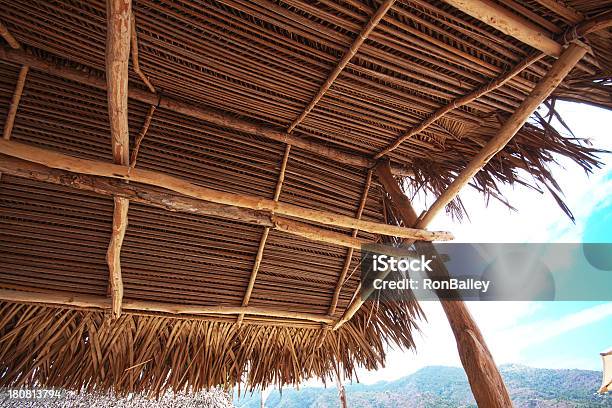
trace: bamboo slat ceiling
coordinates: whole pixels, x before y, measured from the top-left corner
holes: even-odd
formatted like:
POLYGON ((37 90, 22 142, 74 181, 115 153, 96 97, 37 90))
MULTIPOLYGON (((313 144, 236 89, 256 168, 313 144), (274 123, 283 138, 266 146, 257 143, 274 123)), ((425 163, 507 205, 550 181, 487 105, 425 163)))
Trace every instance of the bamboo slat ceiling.
MULTIPOLYGON (((208 121, 162 104, 162 98, 221 112, 281 133, 294 126, 290 136, 373 162, 381 156, 412 175, 414 189, 421 186, 439 194, 493 136, 550 67, 554 59, 440 1, 266 0, 174 1, 133 1, 139 68, 130 63, 130 90, 157 92, 158 108, 131 96, 127 115, 132 149, 150 111, 150 125, 138 149, 136 168, 161 172, 213 190, 274 199, 286 145, 263 134, 208 121), (388 147, 439 109, 494 82, 521 64, 529 65, 519 75, 440 118, 386 152, 388 147), (330 76, 377 10, 390 7, 333 81, 330 76), (312 100, 326 82, 332 83, 319 100, 312 100)), ((420 313, 415 302, 367 305, 337 332, 307 319, 246 315, 241 326, 234 315, 206 315, 171 318, 154 311, 127 312, 111 324, 101 311, 1 303, 0 341, 24 344, 15 354, 0 350, 0 367, 7 372, 0 381, 7 386, 35 381, 65 387, 151 392, 172 388, 234 385, 246 376, 250 385, 297 383, 311 376, 329 377, 338 361, 350 378, 358 365, 373 369, 384 363, 386 341, 408 348, 413 346, 411 332, 420 313), (79 338, 84 330, 98 343, 98 356, 79 338), (55 364, 37 363, 32 358, 51 337, 43 357, 55 364), (123 374, 138 364, 141 376, 123 374)), ((92 84, 104 78, 107 19, 105 1, 0 1, 0 20, 23 48, 10 54, 9 44, 0 42, 0 126, 4 126, 21 69, 20 57, 40 62, 30 69, 9 139, 85 159, 113 163, 106 91, 92 84), (91 78, 89 82, 38 69, 47 62, 91 78)), ((109 196, 4 174, 0 181, 0 289, 104 297, 109 289, 106 251, 113 222, 113 199, 109 196)), ((131 202, 121 257, 125 301, 156 301, 178 305, 243 307, 264 227, 219 217, 180 213, 131 202)), ((358 285, 359 252, 270 230, 248 306, 327 316, 336 322, 349 305, 358 285), (333 292, 340 287, 336 305, 333 292)), ((278 202, 355 217, 365 191, 361 220, 397 224, 377 180, 370 186, 367 166, 342 163, 313 153, 307 146, 291 145, 278 202)), ((572 158, 587 171, 598 165, 595 151, 578 140, 562 137, 547 125, 547 118, 534 118, 475 179, 475 186, 487 194, 496 194, 496 183, 527 183, 520 170, 531 174, 537 187, 558 193, 548 169, 556 153, 572 158)), ((592 51, 552 95, 557 98, 612 108, 610 30, 587 35, 592 51)), ((612 1, 567 1, 565 7, 552 6, 550 1, 507 1, 502 4, 560 41, 576 23, 611 9, 612 1)), ((378 235, 358 231, 357 239, 380 240, 378 235)), ((319 226, 349 237, 350 229, 319 226)))

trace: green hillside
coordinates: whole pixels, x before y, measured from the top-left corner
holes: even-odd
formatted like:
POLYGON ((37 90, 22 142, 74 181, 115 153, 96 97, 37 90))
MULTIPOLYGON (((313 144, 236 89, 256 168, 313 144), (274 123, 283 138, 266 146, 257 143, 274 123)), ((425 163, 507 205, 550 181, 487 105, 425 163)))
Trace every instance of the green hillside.
MULTIPOLYGON (((464 372, 461 368, 434 366, 424 368, 411 375, 392 382, 382 382, 371 385, 351 384, 346 387, 349 406, 363 408, 389 408, 410 407, 421 408, 476 407, 464 372)), ((514 365, 507 365, 500 368, 516 407, 554 407, 558 408, 581 407, 612 407, 612 396, 602 396, 595 394, 601 382, 601 373, 596 371, 540 369, 514 365)), ((266 408, 300 408, 304 407, 325 408, 338 407, 338 398, 335 388, 317 388, 311 387, 300 390, 288 389, 283 390, 282 394, 277 391, 272 392, 266 402, 266 408)), ((238 408, 259 408, 259 394, 233 400, 238 408)))

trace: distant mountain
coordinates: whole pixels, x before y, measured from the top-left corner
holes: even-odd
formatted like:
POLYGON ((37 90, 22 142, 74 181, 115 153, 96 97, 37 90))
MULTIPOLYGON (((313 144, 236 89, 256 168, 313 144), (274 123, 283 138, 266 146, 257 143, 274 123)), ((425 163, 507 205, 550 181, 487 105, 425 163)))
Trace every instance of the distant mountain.
MULTIPOLYGON (((392 382, 382 382, 370 385, 354 384, 346 386, 348 405, 352 408, 401 408, 405 407, 424 408, 439 408, 476 407, 464 372, 461 368, 437 366, 423 368, 411 375, 392 382)), ((578 407, 583 408, 612 407, 612 395, 604 396, 595 394, 601 383, 601 372, 581 370, 564 370, 542 369, 516 365, 503 365, 500 370, 508 387, 516 408, 533 408, 548 407, 563 408, 578 407)), ((339 406, 336 388, 316 388, 312 387, 300 390, 290 389, 283 390, 282 394, 277 391, 272 392, 266 402, 266 408, 335 408, 339 406)), ((234 404, 240 408, 259 408, 260 395, 254 395, 239 399, 234 399, 234 404)))

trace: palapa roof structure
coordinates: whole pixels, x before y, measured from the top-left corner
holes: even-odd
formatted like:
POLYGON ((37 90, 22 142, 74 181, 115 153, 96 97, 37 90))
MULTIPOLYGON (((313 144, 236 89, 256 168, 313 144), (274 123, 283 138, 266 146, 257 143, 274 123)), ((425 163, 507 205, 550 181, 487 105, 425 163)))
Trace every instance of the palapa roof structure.
MULTIPOLYGON (((387 344, 410 349, 421 312, 416 302, 359 302, 359 246, 365 242, 396 242, 398 238, 430 241, 451 238, 448 233, 424 231, 426 222, 411 230, 373 169, 383 168, 414 190, 424 189, 440 196, 514 115, 532 113, 520 107, 563 53, 567 43, 577 39, 591 47, 552 93, 543 94, 553 116, 555 99, 570 100, 611 108, 612 34, 608 28, 612 1, 567 0, 457 1, 258 0, 136 1, 0 1, 0 121, 5 133, 0 145, 0 384, 11 387, 31 384, 97 391, 158 393, 215 386, 295 384, 309 377, 329 378, 339 369, 350 379, 358 366, 373 369, 383 366, 387 344), (486 17, 500 12, 504 20, 486 17)), ((498 196, 497 183, 522 183, 560 195, 548 168, 558 155, 569 157, 587 171, 598 165, 596 151, 580 140, 560 135, 549 124, 549 117, 536 116, 521 128, 509 144, 477 173, 471 185, 487 195, 498 196)), ((458 215, 464 210, 452 194, 447 209, 458 215)))

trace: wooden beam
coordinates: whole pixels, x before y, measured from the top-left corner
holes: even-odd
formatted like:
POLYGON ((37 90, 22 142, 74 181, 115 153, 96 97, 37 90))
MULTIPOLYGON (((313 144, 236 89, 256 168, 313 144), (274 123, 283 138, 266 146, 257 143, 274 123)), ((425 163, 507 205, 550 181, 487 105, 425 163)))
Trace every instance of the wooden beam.
MULTIPOLYGON (((106 72, 108 112, 113 156, 116 165, 129 166, 129 137, 128 114, 128 69, 130 52, 131 14, 131 0, 107 0, 106 4, 107 22, 106 49, 106 72)), ((129 200, 115 196, 111 237, 107 252, 107 260, 109 271, 109 290, 112 302, 112 316, 117 319, 121 314, 123 295, 123 284, 121 270, 120 253, 127 226, 127 215, 129 207, 129 200)))
POLYGON ((553 39, 546 31, 530 21, 514 13, 490 0, 443 0, 447 3, 467 14, 487 24, 508 35, 518 39, 534 48, 539 50, 551 56, 560 57, 562 50, 562 45, 553 39))
POLYGON ((612 10, 608 10, 608 11, 589 19, 583 21, 567 32, 564 37, 567 41, 572 41, 578 38, 580 38, 592 33, 612 27, 612 10))
POLYGON ((334 69, 320 88, 317 93, 306 107, 301 113, 298 118, 294 120, 288 129, 288 133, 291 133, 295 127, 299 125, 325 94, 346 66, 355 55, 363 43, 393 5, 396 0, 386 0, 371 17, 366 25, 362 29, 334 69))
MULTIPOLYGON (((443 308, 456 339, 459 354, 478 406, 499 408, 512 406, 511 399, 491 354, 479 329, 469 312, 464 302, 457 295, 457 300, 440 299, 443 308)), ((399 217, 405 225, 414 225, 417 219, 415 211, 409 199, 405 196, 398 183, 393 177, 387 165, 382 165, 375 168, 379 180, 388 194, 399 217)), ((433 279, 449 278, 448 272, 445 268, 443 262, 437 262, 434 267, 434 273, 428 272, 429 277, 433 279)), ((435 250, 430 243, 417 243, 421 251, 423 245, 429 245, 425 249, 429 253, 435 250)), ((439 259, 432 255, 427 259, 439 259)))
POLYGON ((460 107, 468 104, 486 94, 504 85, 522 71, 544 56, 541 52, 537 54, 528 57, 515 66, 514 68, 486 85, 477 89, 469 94, 454 100, 437 110, 419 124, 403 133, 397 140, 389 145, 374 156, 374 159, 378 159, 399 147, 405 141, 420 133, 426 129, 449 112, 460 107))
POLYGON ((116 178, 136 182, 168 189, 186 196, 212 202, 274 213, 278 215, 292 217, 302 220, 332 226, 352 229, 354 228, 376 234, 409 238, 428 241, 433 240, 452 240, 452 234, 445 232, 434 232, 395 226, 377 222, 359 220, 355 218, 331 212, 306 208, 291 204, 249 195, 224 192, 197 185, 177 177, 159 172, 136 168, 130 171, 128 167, 104 162, 78 158, 50 150, 14 141, 0 140, 0 153, 43 165, 49 167, 89 175, 116 178))
POLYGON ((139 55, 137 34, 135 16, 132 10, 131 19, 131 27, 130 34, 131 44, 132 66, 134 71, 140 77, 143 82, 152 93, 156 93, 156 90, 152 84, 149 79, 142 71, 139 64, 139 55))
POLYGON ((0 21, 0 36, 1 36, 6 40, 10 47, 14 49, 18 49, 22 47, 21 46, 20 44, 17 40, 10 32, 6 26, 5 24, 0 21))
POLYGON ((23 65, 20 70, 14 92, 9 109, 9 110, 4 126, 3 133, 3 137, 5 140, 9 140, 11 136, 13 127, 20 101, 23 91, 25 84, 26 78, 29 71, 29 67, 27 65, 23 65))
POLYGON ((119 197, 114 197, 114 207, 111 238, 107 252, 107 261, 109 269, 109 286, 112 303, 112 314, 114 318, 118 318, 121 314, 123 294, 123 284, 121 271, 120 254, 127 226, 127 216, 129 205, 129 200, 119 197))
POLYGON ((183 196, 170 191, 164 192, 144 186, 132 183, 126 183, 122 180, 74 173, 62 170, 54 169, 38 164, 0 154, 0 172, 9 175, 68 187, 112 197, 121 197, 139 203, 170 211, 191 214, 216 217, 265 227, 318 242, 350 248, 359 249, 363 245, 375 243, 356 238, 349 235, 333 231, 283 217, 273 216, 268 212, 259 211, 206 201, 183 196))
POLYGON ((113 156, 116 164, 128 165, 129 161, 129 138, 128 115, 128 68, 130 52, 131 0, 107 0, 107 25, 106 48, 106 71, 109 121, 113 148, 113 156))
MULTIPOLYGON (((123 310, 135 312, 157 312, 172 315, 233 315, 240 314, 298 320, 302 320, 323 323, 331 323, 332 319, 328 316, 309 313, 295 312, 259 307, 209 306, 176 304, 172 303, 134 300, 124 299, 123 310)), ((91 308, 105 310, 109 310, 113 307, 111 300, 105 297, 68 293, 43 293, 24 291, 0 289, 0 300, 18 303, 29 303, 84 308, 91 308)))
MULTIPOLYGON (((288 144, 341 164, 364 168, 370 168, 377 164, 374 159, 334 148, 322 143, 295 136, 283 131, 246 120, 233 115, 199 105, 195 105, 172 99, 166 96, 161 96, 145 90, 134 88, 129 88, 128 93, 129 97, 135 100, 208 122, 223 127, 259 136, 269 140, 288 144)), ((33 69, 100 89, 107 89, 107 84, 101 74, 96 74, 94 69, 85 71, 52 63, 40 57, 28 54, 20 50, 12 50, 0 46, 0 59, 16 63, 29 65, 33 69)), ((392 167, 394 174, 408 176, 415 175, 411 169, 395 163, 392 167)))
POLYGON ((143 126, 140 131, 136 138, 134 147, 131 155, 129 167, 131 169, 135 167, 140 147, 149 128, 155 111, 157 106, 151 105, 147 113, 143 126))
POLYGON ((556 14, 560 16, 567 21, 573 24, 576 24, 583 20, 584 17, 581 13, 570 7, 565 5, 562 1, 558 0, 536 0, 538 3, 552 11, 556 14))
POLYGON ((441 211, 457 196, 459 192, 498 152, 502 150, 511 139, 525 123, 538 106, 546 100, 587 51, 587 47, 580 43, 572 43, 555 62, 549 71, 538 83, 534 89, 502 127, 497 135, 487 143, 479 153, 470 161, 466 167, 438 198, 417 224, 417 228, 425 228, 435 217, 441 211))
MULTIPOLYGON (((354 248, 348 248, 344 264, 337 282, 328 312, 329 316, 335 313, 341 290, 344 284, 345 279, 351 264, 354 251, 354 248)), ((366 180, 363 192, 356 215, 356 219, 361 219, 365 206, 369 192, 372 178, 372 170, 369 170, 366 177, 366 180)), ((353 229, 351 237, 356 238, 358 233, 358 229, 353 229)))
MULTIPOLYGON (((266 227, 263 232, 260 241, 251 273, 248 285, 243 298, 242 306, 244 307, 248 306, 262 259, 267 239, 270 231, 270 227, 266 227)), ((281 163, 281 165, 273 199, 276 203, 279 200, 285 176, 286 169, 291 148, 291 145, 286 145, 283 157, 281 163)), ((237 319, 237 324, 241 326, 244 316, 242 313, 237 319)))
MULTIPOLYGON (((486 165, 491 158, 503 148, 523 125, 536 108, 549 96, 587 51, 587 47, 580 43, 571 43, 557 61, 553 65, 549 71, 539 82, 531 93, 502 127, 497 135, 484 147, 434 203, 426 213, 413 223, 414 215, 401 213, 406 225, 414 226, 423 230, 447 204, 454 199, 459 192, 471 179, 474 175, 486 165)), ((342 317, 334 326, 335 331, 346 322, 360 309, 364 302, 373 291, 373 288, 357 297, 345 312, 342 317)), ((399 194, 390 187, 387 192, 398 198, 399 194)), ((381 182, 386 181, 389 186, 388 177, 380 177, 381 182)), ((413 239, 405 240, 405 245, 413 244, 413 239)), ((400 207, 408 207, 404 205, 400 207)))

